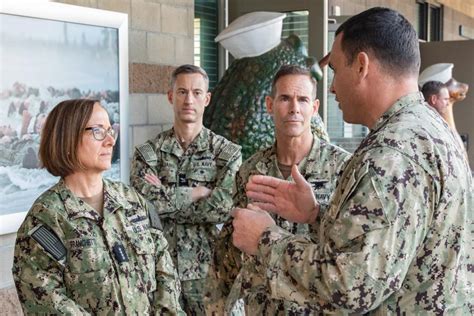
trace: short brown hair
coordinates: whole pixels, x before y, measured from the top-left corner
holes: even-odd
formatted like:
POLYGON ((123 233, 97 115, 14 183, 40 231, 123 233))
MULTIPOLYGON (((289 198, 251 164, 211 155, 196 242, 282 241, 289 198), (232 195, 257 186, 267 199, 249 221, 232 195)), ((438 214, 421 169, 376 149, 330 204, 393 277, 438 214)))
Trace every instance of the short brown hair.
POLYGON ((316 80, 312 76, 310 70, 304 67, 297 65, 282 65, 278 71, 275 75, 272 83, 270 95, 273 99, 276 95, 276 84, 280 78, 289 75, 300 75, 307 76, 311 82, 313 87, 312 92, 312 97, 314 101, 316 99, 317 89, 317 84, 316 80))
POLYGON ((94 104, 100 102, 96 100, 76 99, 59 102, 48 115, 43 129, 41 135, 39 151, 39 156, 42 167, 55 176, 59 176, 63 178, 71 174, 75 171, 84 168, 78 158, 77 151, 79 145, 82 139, 86 126, 92 115, 94 104))
POLYGON ((447 85, 439 81, 429 81, 425 83, 421 89, 421 91, 424 97, 426 102, 428 102, 431 96, 440 94, 440 91, 444 88, 448 89, 447 85))
POLYGON ((175 69, 172 74, 171 79, 171 89, 174 89, 174 85, 177 79, 178 75, 183 74, 200 74, 203 78, 205 82, 206 88, 207 90, 209 86, 209 78, 205 70, 200 67, 194 65, 188 64, 184 64, 175 69))

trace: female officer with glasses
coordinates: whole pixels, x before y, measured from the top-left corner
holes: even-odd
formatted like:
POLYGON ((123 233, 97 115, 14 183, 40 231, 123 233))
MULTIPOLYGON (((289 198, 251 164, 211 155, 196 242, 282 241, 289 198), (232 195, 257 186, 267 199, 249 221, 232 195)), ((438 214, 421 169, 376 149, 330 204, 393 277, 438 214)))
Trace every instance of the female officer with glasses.
POLYGON ((70 100, 59 103, 49 114, 42 133, 39 154, 43 166, 52 174, 60 177, 59 182, 40 196, 33 205, 18 232, 15 250, 13 273, 19 297, 25 314, 136 314, 140 315, 159 314, 183 314, 179 304, 179 283, 167 247, 167 243, 160 229, 159 221, 146 201, 132 189, 120 183, 103 179, 102 173, 111 167, 112 152, 117 133, 110 125, 108 114, 97 100, 70 100))

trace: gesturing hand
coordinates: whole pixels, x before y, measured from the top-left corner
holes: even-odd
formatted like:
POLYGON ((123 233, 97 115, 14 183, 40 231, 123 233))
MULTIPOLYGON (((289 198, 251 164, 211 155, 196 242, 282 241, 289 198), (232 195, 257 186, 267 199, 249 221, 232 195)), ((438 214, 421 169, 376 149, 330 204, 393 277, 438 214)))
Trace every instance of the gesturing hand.
POLYGON ((292 176, 295 182, 291 182, 267 176, 256 175, 251 177, 246 186, 247 196, 255 201, 253 204, 263 209, 276 214, 292 222, 301 223, 313 223, 317 217, 319 210, 319 206, 314 196, 313 191, 311 186, 300 173, 296 165, 292 166, 292 176))

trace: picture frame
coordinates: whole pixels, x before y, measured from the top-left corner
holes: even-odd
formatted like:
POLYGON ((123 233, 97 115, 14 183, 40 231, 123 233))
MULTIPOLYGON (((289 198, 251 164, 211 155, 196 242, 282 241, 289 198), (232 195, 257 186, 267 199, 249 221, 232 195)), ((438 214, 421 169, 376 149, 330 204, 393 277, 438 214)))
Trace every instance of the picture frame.
POLYGON ((103 176, 129 183, 128 89, 128 14, 57 3, 41 2, 2 1, 0 8, 0 235, 16 232, 36 198, 59 180, 41 168, 37 153, 42 126, 50 110, 58 103, 64 100, 76 98, 98 99, 108 112, 112 124, 119 132, 111 168, 103 176))

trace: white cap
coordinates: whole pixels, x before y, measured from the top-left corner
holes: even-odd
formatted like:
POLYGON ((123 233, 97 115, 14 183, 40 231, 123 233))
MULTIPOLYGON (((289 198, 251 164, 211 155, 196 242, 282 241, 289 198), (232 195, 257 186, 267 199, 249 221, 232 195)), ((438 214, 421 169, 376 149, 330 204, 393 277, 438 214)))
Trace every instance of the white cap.
POLYGON ((445 83, 452 78, 452 70, 454 66, 452 63, 438 63, 430 66, 424 69, 421 73, 418 80, 419 85, 422 86, 429 81, 439 81, 445 83))
POLYGON ((287 14, 278 12, 267 12, 261 11, 259 12, 252 12, 239 17, 235 20, 216 37, 215 41, 219 43, 226 49, 236 58, 251 57, 257 56, 267 52, 279 44, 282 30, 282 23, 287 14))

